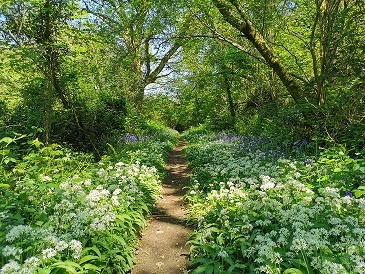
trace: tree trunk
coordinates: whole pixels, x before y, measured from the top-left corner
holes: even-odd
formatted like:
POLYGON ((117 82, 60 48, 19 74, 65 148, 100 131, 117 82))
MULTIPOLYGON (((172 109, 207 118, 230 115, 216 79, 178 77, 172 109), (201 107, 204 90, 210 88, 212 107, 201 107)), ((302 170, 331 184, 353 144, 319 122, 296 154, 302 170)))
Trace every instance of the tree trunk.
POLYGON ((52 35, 52 25, 51 16, 52 8, 50 0, 46 0, 44 8, 45 12, 45 30, 43 39, 43 43, 46 49, 45 53, 46 63, 46 77, 51 83, 55 91, 57 96, 61 101, 64 108, 68 108, 70 107, 69 103, 66 98, 59 81, 57 74, 58 63, 57 62, 57 53, 55 50, 54 43, 52 35))
POLYGON ((224 65, 222 66, 224 71, 223 70, 224 84, 226 93, 229 107, 231 117, 233 120, 234 121, 236 116, 234 103, 233 100, 231 88, 231 83, 229 78, 227 74, 228 69, 226 65, 222 64, 224 65))
POLYGON ((245 15, 238 7, 234 5, 236 1, 230 0, 229 1, 223 0, 212 0, 225 20, 232 26, 241 32, 255 47, 260 53, 265 60, 278 76, 295 102, 298 104, 304 104, 309 103, 307 99, 304 95, 301 87, 295 80, 280 61, 273 51, 266 42, 264 38, 245 15))

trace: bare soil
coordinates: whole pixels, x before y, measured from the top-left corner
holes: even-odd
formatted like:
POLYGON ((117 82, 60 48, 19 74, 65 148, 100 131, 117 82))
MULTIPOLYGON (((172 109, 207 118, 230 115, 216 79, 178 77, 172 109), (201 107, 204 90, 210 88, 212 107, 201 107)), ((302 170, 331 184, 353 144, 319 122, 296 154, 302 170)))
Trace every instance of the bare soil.
POLYGON ((163 197, 158 203, 154 212, 151 217, 150 224, 143 233, 139 247, 137 257, 137 264, 130 274, 152 274, 156 273, 177 274, 186 273, 186 269, 188 265, 189 252, 189 248, 186 244, 188 236, 193 230, 187 226, 185 221, 186 213, 183 206, 183 196, 185 193, 184 188, 187 184, 190 175, 182 150, 185 145, 181 140, 168 157, 167 162, 167 175, 164 181, 163 188, 163 197))

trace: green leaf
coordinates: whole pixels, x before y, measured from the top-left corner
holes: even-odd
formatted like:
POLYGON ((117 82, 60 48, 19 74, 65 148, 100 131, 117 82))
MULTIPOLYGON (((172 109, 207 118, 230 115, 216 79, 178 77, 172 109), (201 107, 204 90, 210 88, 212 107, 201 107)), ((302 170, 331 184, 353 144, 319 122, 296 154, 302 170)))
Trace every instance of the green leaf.
POLYGON ((6 145, 8 145, 14 141, 14 139, 9 137, 5 137, 1 139, 0 142, 1 143, 6 143, 6 145))
POLYGON ((365 195, 365 190, 361 190, 357 189, 358 190, 354 190, 353 192, 356 198, 358 198, 364 195, 365 195))
POLYGON ((38 221, 34 224, 40 227, 45 223, 42 221, 38 221))
POLYGON ((95 260, 95 259, 99 259, 99 257, 94 255, 85 255, 87 256, 83 256, 79 261, 79 263, 80 265, 88 261, 95 260))
POLYGON ((85 254, 86 253, 90 250, 94 251, 98 256, 99 257, 101 257, 102 256, 100 251, 98 247, 94 245, 95 246, 85 248, 84 250, 83 248, 82 254, 85 254))
POLYGON ((303 272, 296 268, 290 268, 286 270, 281 274, 303 274, 303 272))
POLYGON ((36 273, 41 274, 50 274, 51 272, 51 270, 49 269, 38 268, 37 270, 38 272, 36 273))
POLYGON ((95 266, 97 265, 89 264, 90 263, 83 265, 84 269, 87 270, 94 270, 98 271, 102 270, 102 268, 95 266))
POLYGON ((118 242, 118 244, 125 246, 127 245, 125 241, 122 237, 118 236, 119 235, 112 234, 111 237, 112 238, 118 242))
POLYGON ((211 259, 203 258, 198 258, 196 259, 191 262, 191 265, 194 265, 199 263, 200 264, 204 264, 211 263, 212 261, 211 259))
POLYGON ((347 253, 343 254, 340 258, 340 259, 342 263, 342 264, 349 265, 351 264, 351 256, 348 254, 347 253))
POLYGON ((72 266, 76 264, 79 268, 80 266, 78 264, 68 261, 64 261, 66 262, 59 262, 55 263, 50 267, 56 268, 60 268, 64 269, 73 274, 75 273, 76 274, 78 273, 76 269, 72 266))
POLYGON ((248 267, 244 264, 235 264, 231 266, 230 266, 227 271, 227 273, 232 273, 233 270, 238 269, 245 269, 248 267))
POLYGON ((208 265, 203 265, 201 266, 200 266, 193 270, 192 274, 207 273, 207 271, 208 265))
POLYGON ((16 163, 18 162, 15 158, 9 157, 5 159, 4 162, 6 164, 11 163, 9 162, 16 163))
POLYGON ((223 258, 223 261, 227 262, 229 265, 234 265, 234 262, 231 257, 227 257, 223 258))

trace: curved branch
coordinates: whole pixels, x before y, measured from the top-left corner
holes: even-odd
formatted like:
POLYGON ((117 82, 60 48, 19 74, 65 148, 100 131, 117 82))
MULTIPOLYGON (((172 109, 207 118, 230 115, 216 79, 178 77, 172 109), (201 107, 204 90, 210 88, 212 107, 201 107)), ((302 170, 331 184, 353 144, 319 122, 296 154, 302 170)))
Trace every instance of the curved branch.
POLYGON ((263 37, 257 30, 247 16, 241 12, 237 12, 232 5, 233 0, 229 1, 230 5, 224 0, 213 0, 213 2, 216 6, 226 22, 239 31, 249 40, 260 53, 262 56, 279 77, 281 81, 284 85, 292 97, 294 101, 298 104, 308 103, 308 101, 304 94, 303 94, 301 86, 298 84, 280 61, 278 57, 268 45, 265 41, 263 37))

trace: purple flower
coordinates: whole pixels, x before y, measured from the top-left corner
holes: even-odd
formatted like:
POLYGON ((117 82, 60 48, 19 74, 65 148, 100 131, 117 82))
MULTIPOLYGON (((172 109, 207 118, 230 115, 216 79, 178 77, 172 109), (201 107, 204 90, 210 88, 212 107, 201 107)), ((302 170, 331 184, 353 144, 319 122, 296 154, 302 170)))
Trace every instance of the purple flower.
POLYGON ((307 158, 303 158, 302 160, 305 165, 307 166, 311 166, 312 164, 311 160, 307 158))

